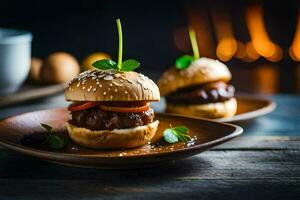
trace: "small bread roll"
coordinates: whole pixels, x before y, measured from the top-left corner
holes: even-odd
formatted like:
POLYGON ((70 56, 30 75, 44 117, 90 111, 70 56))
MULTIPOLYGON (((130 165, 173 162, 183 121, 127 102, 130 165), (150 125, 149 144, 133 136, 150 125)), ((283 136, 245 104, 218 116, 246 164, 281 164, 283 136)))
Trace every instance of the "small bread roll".
POLYGON ((37 58, 34 58, 34 56, 31 60, 30 70, 28 80, 31 82, 39 82, 40 80, 40 73, 42 65, 42 63, 43 63, 41 59, 37 58))
POLYGON ((69 81, 78 75, 80 71, 80 67, 76 59, 76 58, 69 54, 64 52, 57 52, 48 56, 46 60, 44 62, 40 73, 42 81, 48 83, 65 83, 69 81))

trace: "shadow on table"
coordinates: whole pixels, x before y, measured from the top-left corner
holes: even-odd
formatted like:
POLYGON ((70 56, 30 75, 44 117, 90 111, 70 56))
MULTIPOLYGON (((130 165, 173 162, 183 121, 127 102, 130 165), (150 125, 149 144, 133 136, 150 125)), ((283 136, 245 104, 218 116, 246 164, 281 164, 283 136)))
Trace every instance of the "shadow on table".
POLYGON ((34 179, 62 180, 96 180, 105 184, 114 183, 131 180, 139 181, 140 180, 149 180, 149 181, 158 179, 163 181, 171 178, 190 176, 192 172, 195 173, 195 169, 201 176, 203 165, 203 170, 207 170, 208 166, 212 164, 200 156, 196 156, 178 161, 174 161, 151 167, 142 169, 112 170, 88 169, 63 166, 50 163, 34 158, 21 155, 11 152, 2 153, 0 172, 0 178, 34 179))

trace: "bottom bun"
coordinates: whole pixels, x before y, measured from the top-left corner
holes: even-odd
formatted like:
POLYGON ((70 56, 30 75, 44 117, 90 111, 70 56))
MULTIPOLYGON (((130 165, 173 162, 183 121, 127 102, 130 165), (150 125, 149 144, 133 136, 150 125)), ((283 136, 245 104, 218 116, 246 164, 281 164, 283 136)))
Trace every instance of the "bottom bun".
POLYGON ((224 102, 210 103, 206 104, 188 105, 181 105, 167 104, 167 112, 172 113, 180 114, 182 115, 199 117, 206 118, 213 118, 211 119, 217 118, 230 117, 235 115, 237 108, 237 102, 235 98, 232 98, 224 102))
POLYGON ((74 126, 68 123, 68 129, 69 135, 73 141, 81 145, 89 148, 100 149, 114 149, 131 148, 141 146, 149 142, 154 136, 158 126, 159 122, 157 120, 149 124, 133 128, 108 130, 93 131, 85 128, 79 127, 74 126))

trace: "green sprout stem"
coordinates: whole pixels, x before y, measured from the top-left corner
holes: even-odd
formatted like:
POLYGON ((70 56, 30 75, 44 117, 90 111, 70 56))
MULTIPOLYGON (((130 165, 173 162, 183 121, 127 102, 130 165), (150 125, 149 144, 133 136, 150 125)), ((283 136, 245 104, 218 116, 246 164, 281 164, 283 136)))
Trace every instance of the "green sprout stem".
POLYGON ((123 44, 122 29, 122 28, 121 24, 120 19, 117 19, 116 21, 118 30, 119 44, 118 59, 118 68, 121 69, 122 64, 122 60, 123 44))
POLYGON ((200 58, 198 47, 197 42, 195 31, 193 29, 189 29, 189 35, 193 51, 194 57, 195 60, 200 58))

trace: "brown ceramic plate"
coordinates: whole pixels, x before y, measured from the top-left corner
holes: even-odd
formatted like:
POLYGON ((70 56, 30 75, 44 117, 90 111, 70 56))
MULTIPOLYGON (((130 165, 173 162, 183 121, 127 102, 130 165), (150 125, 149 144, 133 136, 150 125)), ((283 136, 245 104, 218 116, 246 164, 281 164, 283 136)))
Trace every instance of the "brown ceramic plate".
POLYGON ((276 103, 269 99, 262 97, 255 96, 249 95, 239 95, 236 97, 237 101, 237 112, 235 116, 227 118, 218 119, 215 121, 221 122, 225 122, 229 123, 234 122, 240 122, 250 120, 267 114, 273 111, 276 107, 276 103))
POLYGON ((9 149, 32 156, 38 157, 45 160, 66 165, 85 167, 91 167, 111 169, 134 168, 146 167, 165 162, 185 158, 200 153, 206 150, 236 137, 242 133, 242 128, 234 125, 219 123, 211 121, 193 118, 189 118, 164 114, 157 114, 156 117, 160 122, 156 137, 151 145, 145 145, 141 147, 133 149, 114 151, 110 150, 106 151, 100 151, 84 148, 73 143, 69 138, 66 129, 66 121, 69 116, 67 109, 52 109, 27 113, 11 117, 0 121, 0 144, 9 149), (56 151, 43 147, 33 148, 24 146, 19 143, 24 134, 41 132, 45 131, 40 127, 39 123, 46 123, 50 125, 54 128, 55 134, 62 136, 66 139, 67 145, 65 149, 56 151), (170 122, 173 126, 182 125, 187 126, 190 130, 193 141, 187 144, 181 143, 177 143, 173 145, 164 143, 160 141, 156 141, 164 129, 169 127, 170 122))

